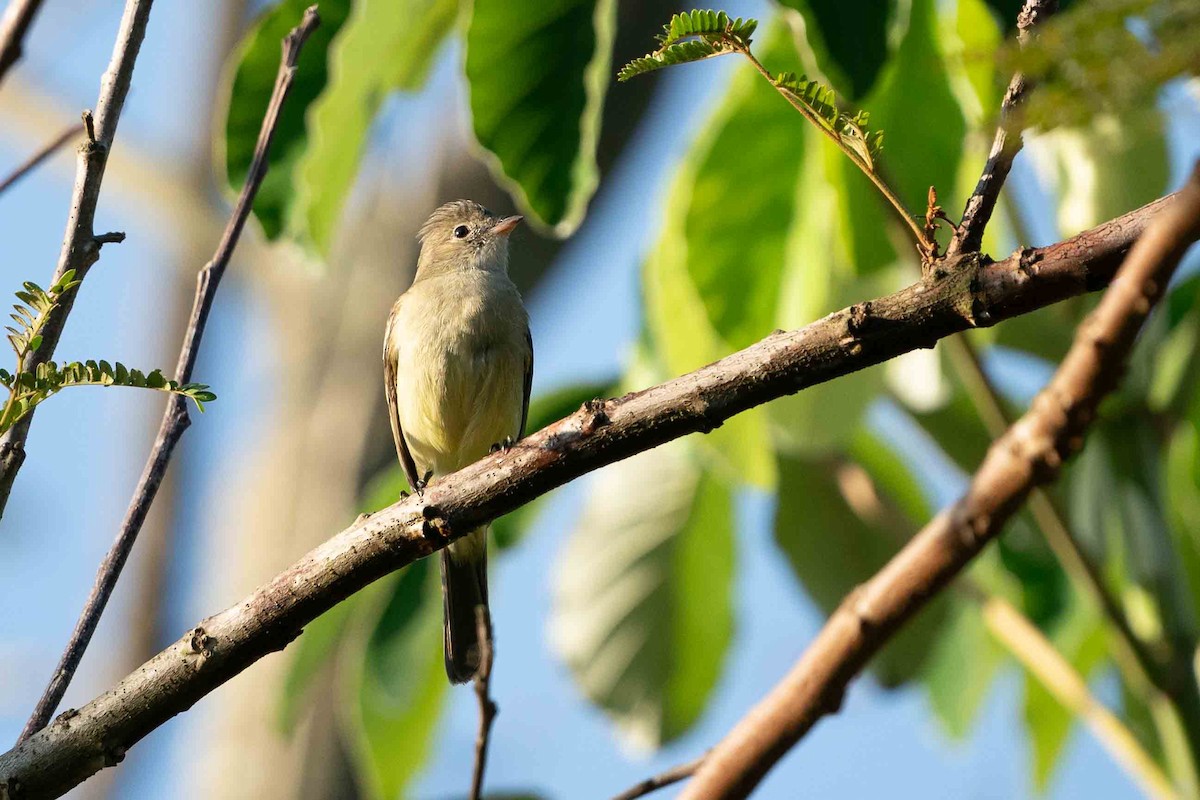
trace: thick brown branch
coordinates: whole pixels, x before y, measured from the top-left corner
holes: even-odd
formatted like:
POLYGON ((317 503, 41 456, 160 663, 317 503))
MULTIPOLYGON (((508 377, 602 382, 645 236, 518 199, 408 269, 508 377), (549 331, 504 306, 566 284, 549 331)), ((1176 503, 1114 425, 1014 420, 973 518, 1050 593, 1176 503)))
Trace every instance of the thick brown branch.
POLYGON ((11 0, 0 20, 0 83, 2 83, 7 72, 22 56, 24 38, 34 18, 40 9, 43 0, 11 0))
MULTIPOLYGON (((112 148, 120 116, 129 88, 135 63, 145 32, 153 0, 127 0, 110 64, 101 81, 101 88, 94 120, 94 136, 80 148, 75 182, 65 236, 51 284, 56 283, 68 270, 74 270, 76 280, 83 280, 92 265, 98 260, 102 242, 97 240, 93 230, 94 219, 109 152, 112 148)), ((32 410, 0 438, 0 516, 2 516, 16 475, 24 460, 26 440, 34 414, 32 410)), ((43 332, 43 340, 30 363, 32 369, 52 358, 79 288, 65 295, 57 311, 52 314, 43 332)))
POLYGON ((318 615, 373 581, 439 549, 458 536, 592 470, 690 433, 710 431, 739 412, 899 355, 975 325, 987 325, 1104 286, 1150 217, 1176 202, 1165 198, 1052 247, 1020 251, 1001 263, 987 263, 975 256, 891 295, 846 308, 796 331, 776 333, 755 345, 672 381, 616 399, 589 403, 574 414, 434 484, 423 492, 356 522, 229 609, 201 622, 196 629, 77 712, 65 712, 54 722, 0 758, 0 786, 15 779, 29 797, 53 796, 66 790, 118 758, 145 735, 269 653, 281 649, 318 615))
POLYGON ((1113 285, 1077 333, 1074 344, 1053 378, 1021 419, 993 443, 963 498, 936 517, 872 579, 847 597, 784 680, 745 717, 712 752, 680 797, 688 800, 746 797, 772 766, 826 714, 838 709, 847 685, 891 636, 941 590, 995 537, 1036 486, 1052 482, 1066 459, 1078 451, 1100 401, 1117 385, 1140 327, 1166 286, 1186 247, 1200 235, 1200 166, 1173 206, 1166 208, 1132 250, 1113 285))
MULTIPOLYGON (((50 681, 18 740, 22 741, 45 726, 60 702, 81 660, 152 505, 176 446, 190 422, 186 399, 174 394, 167 403, 155 442, 117 536, 101 564, 91 591, 68 644, 50 681)), ((175 380, 181 385, 190 382, 199 347, 218 288, 249 214, 255 197, 268 169, 268 155, 283 105, 294 81, 297 63, 303 44, 320 23, 315 5, 306 10, 301 21, 284 39, 282 57, 273 92, 264 117, 249 171, 236 205, 212 258, 199 272, 194 303, 177 362, 175 380)))
MULTIPOLYGON (((972 196, 967 201, 960 224, 948 248, 949 255, 978 252, 982 245, 983 234, 993 213, 1002 187, 1011 169, 1013 161, 1023 145, 1022 134, 1017 112, 1018 108, 1029 88, 1024 73, 1018 72, 1011 79, 1002 101, 999 122, 986 164, 972 196)), ((1018 19, 1018 36, 1022 44, 1027 40, 1033 27, 1057 10, 1057 0, 1026 0, 1018 19)))

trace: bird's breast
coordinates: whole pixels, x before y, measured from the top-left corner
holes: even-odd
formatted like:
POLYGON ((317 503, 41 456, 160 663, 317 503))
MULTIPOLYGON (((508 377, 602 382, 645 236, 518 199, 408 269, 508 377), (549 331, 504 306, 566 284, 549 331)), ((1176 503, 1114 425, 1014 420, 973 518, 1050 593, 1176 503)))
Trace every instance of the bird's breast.
POLYGON ((400 304, 398 324, 393 327, 393 344, 397 353, 397 399, 401 425, 419 470, 445 474, 486 455, 492 445, 519 433, 524 401, 524 372, 528 357, 527 317, 515 288, 506 278, 501 281, 492 276, 444 276, 414 284, 400 304))

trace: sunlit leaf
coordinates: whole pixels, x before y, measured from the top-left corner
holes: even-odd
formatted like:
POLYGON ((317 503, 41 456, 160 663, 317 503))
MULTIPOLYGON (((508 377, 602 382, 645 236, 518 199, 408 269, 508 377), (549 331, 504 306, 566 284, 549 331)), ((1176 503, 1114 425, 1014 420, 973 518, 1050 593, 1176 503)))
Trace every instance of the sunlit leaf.
POLYGON ((816 52, 819 65, 837 89, 851 99, 864 97, 873 86, 888 56, 887 33, 893 4, 886 0, 781 0, 783 5, 796 9, 804 16, 806 33, 810 44, 816 52))
POLYGON ((597 475, 584 510, 556 571, 550 635, 555 649, 564 658, 582 692, 611 716, 629 741, 646 748, 677 738, 694 724, 703 711, 719 675, 732 636, 733 512, 730 488, 697 465, 688 442, 673 442, 605 468, 597 475))
POLYGON ((467 33, 465 66, 475 135, 495 173, 523 209, 539 225, 559 236, 567 236, 578 226, 599 180, 595 154, 604 97, 610 80, 611 47, 615 29, 616 0, 529 0, 516 15, 511 4, 500 0, 475 0, 467 33))
POLYGON ((354 185, 372 121, 390 89, 419 90, 441 42, 450 29, 457 12, 457 0, 358 0, 329 51, 330 79, 324 91, 314 104, 308 117, 308 146, 296 167, 296 234, 311 241, 321 253, 328 255, 348 194, 354 185))
POLYGON ((1061 236, 1069 236, 1125 213, 1163 195, 1167 185, 1169 164, 1161 113, 1148 109, 1133 120, 1117 120, 1111 117, 1100 117, 1086 129, 1060 129, 1031 139, 1028 149, 1039 179, 1045 187, 1059 194, 1058 217, 1061 236))
POLYGON ((443 664, 440 584, 433 563, 428 559, 413 563, 399 574, 388 597, 373 609, 362 606, 360 622, 367 631, 365 647, 345 646, 341 661, 343 701, 339 707, 359 774, 370 797, 396 798, 423 767, 434 748, 436 728, 449 687, 443 664))
MULTIPOLYGON (((1035 787, 1040 791, 1044 791, 1063 752, 1074 718, 1044 687, 1042 683, 1032 676, 1027 676, 1025 687, 1024 718, 1033 748, 1033 774, 1035 787)), ((1077 601, 1069 612, 1054 628, 1049 635, 1056 650, 1071 663, 1077 672, 1086 680, 1106 661, 1108 649, 1104 624, 1093 609, 1077 601)))
MULTIPOLYGON (((230 188, 240 189, 248 171, 261 125, 274 85, 279 65, 282 39, 299 21, 312 0, 281 0, 261 15, 230 58, 236 66, 226 96, 223 130, 217 132, 218 150, 224 152, 224 172, 230 188)), ((325 88, 328 73, 326 63, 328 47, 350 12, 351 0, 323 0, 320 4, 321 25, 311 34, 302 50, 292 88, 281 112, 271 150, 271 167, 257 195, 254 206, 255 215, 268 238, 278 237, 288 222, 293 191, 293 171, 307 144, 305 117, 309 106, 325 88)))
MULTIPOLYGON (((831 613, 850 591, 874 575, 903 544, 906 531, 872 523, 848 503, 847 494, 865 490, 850 472, 840 471, 825 463, 782 457, 780 461, 780 489, 775 521, 775 538, 807 594, 827 613, 831 613)), ((932 644, 948 613, 948 598, 938 598, 899 633, 872 662, 873 673, 886 685, 895 686, 916 676, 930 657, 932 644)))
POLYGON ((887 143, 883 161, 886 172, 910 213, 923 214, 929 185, 937 186, 942 206, 953 209, 961 208, 962 198, 955 197, 956 179, 966 128, 963 112, 951 88, 950 79, 939 41, 935 0, 912 0, 907 30, 894 56, 890 59, 875 89, 862 105, 871 112, 874 126, 887 132, 887 143))

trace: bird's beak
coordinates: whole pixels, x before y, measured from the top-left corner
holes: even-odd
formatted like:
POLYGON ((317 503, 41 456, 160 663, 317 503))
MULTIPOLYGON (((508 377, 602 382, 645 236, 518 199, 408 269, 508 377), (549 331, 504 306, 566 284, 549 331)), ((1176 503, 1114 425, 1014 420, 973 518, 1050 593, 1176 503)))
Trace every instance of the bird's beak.
POLYGON ((497 235, 508 236, 523 219, 522 215, 515 215, 502 218, 495 224, 491 227, 490 232, 497 235))

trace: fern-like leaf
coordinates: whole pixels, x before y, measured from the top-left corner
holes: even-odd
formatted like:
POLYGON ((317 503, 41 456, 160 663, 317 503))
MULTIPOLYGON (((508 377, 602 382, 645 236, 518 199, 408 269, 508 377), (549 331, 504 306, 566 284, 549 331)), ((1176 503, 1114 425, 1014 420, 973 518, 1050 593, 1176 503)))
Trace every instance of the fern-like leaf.
POLYGON ((204 403, 217 399, 208 385, 196 383, 181 384, 164 376, 160 370, 154 370, 149 373, 104 361, 89 360, 84 362, 71 362, 60 366, 52 361, 40 363, 32 370, 19 373, 15 376, 5 370, 0 370, 0 381, 12 394, 0 418, 0 433, 6 430, 36 406, 64 389, 79 386, 120 386, 161 391, 191 399, 200 411, 204 411, 204 403))
POLYGON ((757 26, 757 20, 738 18, 731 20, 725 11, 695 10, 674 15, 658 39, 661 46, 655 51, 632 61, 619 71, 617 77, 619 81, 625 81, 633 77, 677 64, 688 63, 732 52, 748 51, 753 33, 757 26))
POLYGON ((102 360, 70 363, 60 366, 50 360, 30 366, 28 357, 42 346, 44 325, 66 293, 78 286, 74 270, 67 272, 47 290, 27 281, 16 295, 19 302, 10 316, 15 325, 7 327, 9 341, 16 355, 16 369, 12 372, 0 368, 0 385, 9 390, 9 398, 0 410, 0 433, 6 431, 39 404, 65 388, 84 385, 122 386, 163 391, 193 400, 200 411, 204 411, 204 404, 216 398, 207 385, 195 383, 180 384, 165 377, 159 369, 146 373, 102 360))
POLYGON ((798 77, 793 73, 782 73, 774 79, 774 85, 809 110, 813 121, 832 134, 858 156, 869 170, 874 171, 874 159, 882 151, 883 131, 870 132, 867 127, 870 115, 865 111, 859 111, 852 116, 839 110, 835 92, 830 88, 804 75, 798 77))

